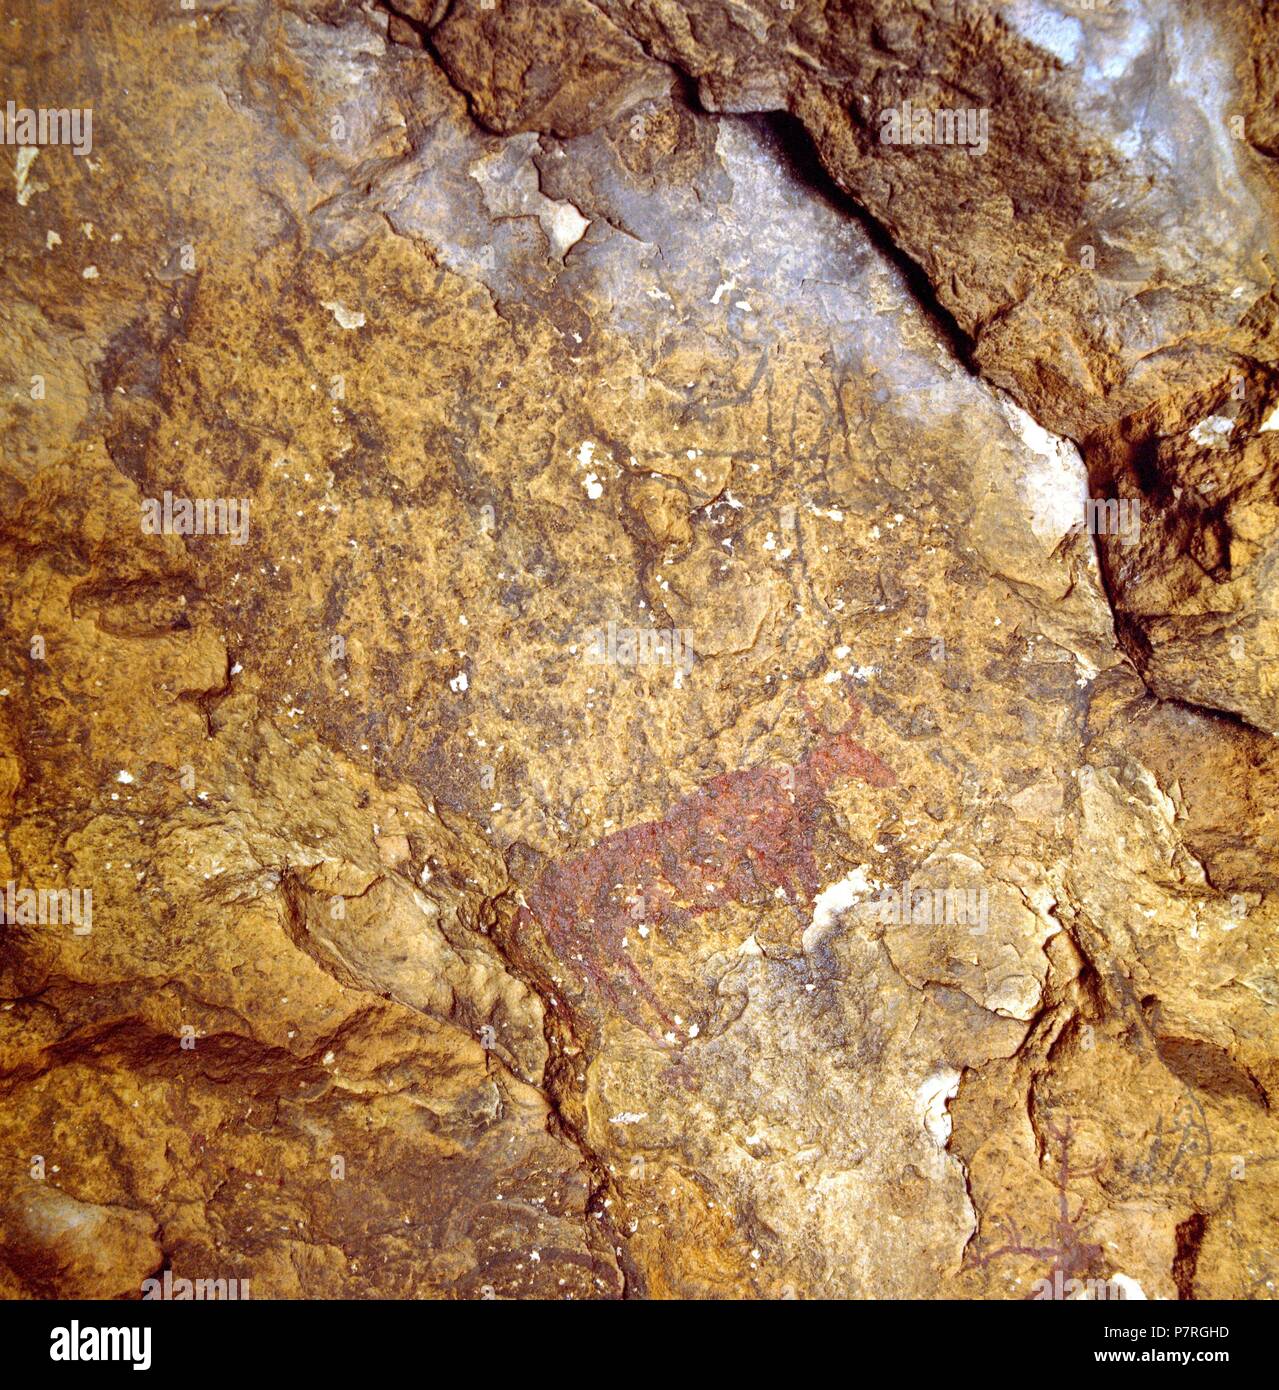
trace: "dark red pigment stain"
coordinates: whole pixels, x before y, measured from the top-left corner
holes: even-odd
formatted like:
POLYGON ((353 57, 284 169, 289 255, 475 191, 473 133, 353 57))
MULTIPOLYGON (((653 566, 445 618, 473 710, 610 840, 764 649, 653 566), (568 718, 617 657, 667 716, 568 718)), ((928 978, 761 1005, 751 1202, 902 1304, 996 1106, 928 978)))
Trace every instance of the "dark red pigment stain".
POLYGON ((1004 1245, 985 1251, 975 1250, 973 1263, 979 1267, 1009 1256, 1024 1256, 1051 1263, 1044 1277, 1036 1281, 1027 1299, 1061 1299, 1074 1292, 1073 1281, 1083 1282, 1103 1253, 1101 1244, 1083 1242, 1082 1237, 1085 1227, 1078 1222, 1083 1209, 1070 1216, 1069 1186, 1075 1180, 1097 1176, 1098 1167, 1080 1168, 1071 1164, 1070 1151, 1074 1136, 1072 1122, 1068 1119, 1060 1131, 1049 1121, 1046 1129, 1061 1147, 1056 1177, 1058 1218, 1053 1225, 1049 1243, 1039 1246, 1026 1243, 1011 1218, 1005 1224, 1009 1239, 1004 1245))
POLYGON ((641 924, 652 930, 685 926, 728 901, 761 904, 781 888, 797 910, 806 914, 821 887, 814 849, 815 830, 828 787, 848 775, 880 788, 896 784, 895 772, 854 739, 861 708, 851 697, 852 717, 834 734, 821 728, 801 694, 801 703, 819 738, 794 766, 763 766, 719 775, 676 803, 663 819, 644 822, 607 835, 587 852, 548 866, 528 892, 514 924, 518 930, 539 924, 552 951, 628 1020, 650 1032, 645 1006, 669 1031, 674 1025, 659 998, 630 956, 624 938, 634 944, 641 924))

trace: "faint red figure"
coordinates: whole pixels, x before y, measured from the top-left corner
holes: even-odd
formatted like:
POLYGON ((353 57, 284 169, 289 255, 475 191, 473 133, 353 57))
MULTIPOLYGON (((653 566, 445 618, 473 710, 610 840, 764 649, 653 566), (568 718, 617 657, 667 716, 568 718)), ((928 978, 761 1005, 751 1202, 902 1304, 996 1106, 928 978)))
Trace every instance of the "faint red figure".
POLYGON ((860 719, 860 707, 850 695, 851 716, 835 734, 823 729, 801 691, 800 702, 818 740, 795 766, 766 766, 721 774, 675 804, 663 819, 640 823, 607 835, 590 850, 547 867, 528 892, 516 919, 517 930, 539 923, 552 950, 631 1022, 648 1030, 645 1005, 668 1031, 674 1026, 656 994, 627 952, 634 932, 684 925, 727 901, 758 904, 780 891, 805 915, 821 887, 813 845, 816 823, 830 785, 848 775, 883 789, 896 784, 895 772, 853 738, 860 719))

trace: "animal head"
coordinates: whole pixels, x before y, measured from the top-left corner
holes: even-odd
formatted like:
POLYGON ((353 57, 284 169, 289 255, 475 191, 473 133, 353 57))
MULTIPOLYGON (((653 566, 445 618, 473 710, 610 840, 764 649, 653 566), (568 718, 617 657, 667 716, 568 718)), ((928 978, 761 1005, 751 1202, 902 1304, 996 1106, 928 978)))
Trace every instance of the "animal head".
POLYGON ((803 689, 797 693, 808 724, 818 736, 815 745, 805 756, 805 764, 814 783, 819 789, 824 789, 841 777, 853 775, 875 787, 888 787, 896 784, 897 778, 893 770, 853 737, 860 725, 862 708, 849 689, 844 692, 850 708, 850 718, 835 732, 828 731, 814 712, 803 689))

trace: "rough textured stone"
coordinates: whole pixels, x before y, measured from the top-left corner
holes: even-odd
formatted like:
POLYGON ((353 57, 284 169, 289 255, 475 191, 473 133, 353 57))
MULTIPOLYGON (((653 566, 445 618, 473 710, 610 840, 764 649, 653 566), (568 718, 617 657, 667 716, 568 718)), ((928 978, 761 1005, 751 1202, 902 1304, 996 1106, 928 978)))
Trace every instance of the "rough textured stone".
POLYGON ((1276 685, 1273 7, 1144 0, 1101 6, 611 0, 356 4, 250 0, 190 12, 145 0, 94 8, 30 1, 0 33, 5 91, 94 105, 93 154, 43 148, 0 204, 3 442, 0 884, 93 890, 91 929, 15 918, 0 928, 0 1293, 134 1297, 150 1275, 249 1279, 254 1297, 1030 1297, 1045 1278, 1115 1280, 1150 1297, 1274 1294, 1276 1023, 1276 685), (987 151, 881 144, 880 112, 903 103, 990 108, 987 151), (138 518, 162 495, 247 500, 247 535, 149 534, 138 518), (1089 535, 1087 499, 1140 504, 1140 530, 1089 535), (884 909, 913 885, 942 917, 884 909))

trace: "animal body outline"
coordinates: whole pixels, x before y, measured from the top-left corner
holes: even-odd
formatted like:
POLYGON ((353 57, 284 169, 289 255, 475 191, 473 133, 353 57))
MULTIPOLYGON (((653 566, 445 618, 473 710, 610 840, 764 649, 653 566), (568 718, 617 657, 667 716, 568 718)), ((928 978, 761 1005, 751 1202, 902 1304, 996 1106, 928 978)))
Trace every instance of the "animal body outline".
POLYGON ((801 691, 800 702, 817 739, 796 764, 768 764, 719 774, 673 804, 664 816, 609 833, 588 850, 549 864, 526 892, 514 922, 517 932, 538 925, 552 954, 629 1021, 653 1035, 646 1008, 670 1035, 676 1024, 629 952, 631 934, 684 925, 727 901, 756 903, 781 894, 798 909, 809 907, 822 888, 813 847, 814 830, 828 790, 837 780, 850 775, 883 789, 897 784, 896 772, 853 737, 860 724, 861 706, 850 694, 851 717, 834 733, 822 727, 801 691))

